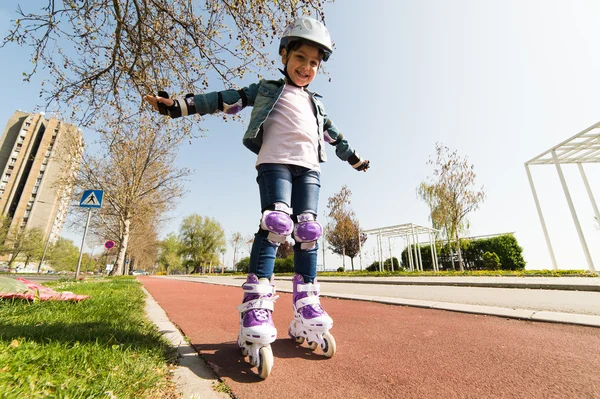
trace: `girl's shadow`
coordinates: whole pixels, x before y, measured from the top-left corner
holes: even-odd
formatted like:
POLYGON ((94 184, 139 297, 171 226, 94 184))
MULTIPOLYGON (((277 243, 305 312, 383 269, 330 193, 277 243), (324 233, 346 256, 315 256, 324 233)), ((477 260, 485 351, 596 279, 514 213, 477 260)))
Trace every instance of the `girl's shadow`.
MULTIPOLYGON (((248 361, 248 358, 243 357, 235 341, 210 344, 193 344, 196 350, 217 375, 216 376, 229 378, 236 382, 249 383, 254 383, 263 381, 257 374, 256 368, 252 367, 248 361)), ((271 344, 274 358, 275 367, 276 367, 278 358, 283 359, 296 358, 316 361, 320 361, 328 359, 320 353, 320 347, 313 352, 308 347, 299 345, 292 338, 282 338, 277 340, 271 344)))

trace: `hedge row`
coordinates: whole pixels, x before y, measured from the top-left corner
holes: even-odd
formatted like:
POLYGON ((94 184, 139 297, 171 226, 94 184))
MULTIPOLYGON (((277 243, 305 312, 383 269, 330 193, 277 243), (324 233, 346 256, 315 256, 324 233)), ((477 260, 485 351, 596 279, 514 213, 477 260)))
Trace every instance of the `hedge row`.
MULTIPOLYGON (((294 259, 292 255, 284 259, 278 258, 275 259, 274 274, 288 273, 294 273, 294 259)), ((237 272, 248 273, 249 271, 250 259, 249 257, 245 257, 236 264, 236 268, 237 272)))
MULTIPOLYGON (((526 263, 522 255, 523 249, 519 245, 513 234, 506 234, 498 236, 471 240, 464 239, 460 241, 464 270, 524 270, 526 263)), ((454 248, 455 244, 437 242, 436 246, 440 270, 453 270, 459 268, 457 252, 454 248)), ((420 245, 420 252, 424 270, 433 270, 431 245, 420 245)), ((401 266, 405 269, 409 269, 408 247, 401 254, 402 261, 401 266)), ((392 266, 389 257, 384 263, 383 270, 390 271, 392 266)), ((379 262, 375 262, 366 269, 372 271, 379 271, 379 262)), ((393 258, 394 270, 399 270, 398 258, 393 258)), ((415 253, 413 245, 411 249, 414 258, 415 253)))

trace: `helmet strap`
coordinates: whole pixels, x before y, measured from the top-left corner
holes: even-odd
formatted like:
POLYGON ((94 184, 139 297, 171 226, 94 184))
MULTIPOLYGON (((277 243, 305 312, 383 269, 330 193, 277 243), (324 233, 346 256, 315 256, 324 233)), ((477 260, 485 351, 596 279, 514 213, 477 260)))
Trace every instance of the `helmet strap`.
POLYGON ((286 79, 286 83, 287 83, 293 86, 301 88, 305 88, 309 86, 308 85, 304 86, 301 86, 297 85, 289 75, 287 71, 287 63, 286 63, 283 70, 281 69, 278 70, 284 75, 286 79))

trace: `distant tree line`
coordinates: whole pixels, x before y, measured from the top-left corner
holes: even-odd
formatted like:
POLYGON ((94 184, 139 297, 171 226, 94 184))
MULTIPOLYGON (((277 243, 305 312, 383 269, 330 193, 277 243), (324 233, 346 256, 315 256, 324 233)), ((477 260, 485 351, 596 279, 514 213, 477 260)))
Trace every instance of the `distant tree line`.
MULTIPOLYGON (((11 219, 0 215, 0 255, 6 258, 6 264, 11 272, 20 267, 31 270, 33 269, 38 270, 41 265, 39 263, 44 256, 44 270, 39 271, 53 270, 56 271, 75 271, 79 255, 79 248, 70 240, 60 237, 53 243, 49 243, 46 247, 47 238, 42 230, 38 228, 23 228, 19 226, 15 226, 11 227, 11 219), (46 253, 44 255, 44 248, 46 248, 46 253)), ((88 254, 84 253, 82 259, 82 267, 85 268, 91 265, 95 269, 95 263, 92 265, 93 260, 88 254)))
POLYGON ((212 272, 218 269, 220 273, 224 271, 224 265, 220 260, 226 249, 226 243, 225 234, 219 222, 212 218, 193 214, 183 220, 178 234, 170 233, 160 244, 158 261, 160 274, 199 273, 212 272))
MULTIPOLYGON (((289 273, 294 272, 294 261, 293 246, 290 241, 286 241, 280 245, 276 254, 274 269, 274 274, 289 273)), ((243 273, 248 273, 250 264, 250 257, 245 257, 236 263, 236 271, 243 273)))

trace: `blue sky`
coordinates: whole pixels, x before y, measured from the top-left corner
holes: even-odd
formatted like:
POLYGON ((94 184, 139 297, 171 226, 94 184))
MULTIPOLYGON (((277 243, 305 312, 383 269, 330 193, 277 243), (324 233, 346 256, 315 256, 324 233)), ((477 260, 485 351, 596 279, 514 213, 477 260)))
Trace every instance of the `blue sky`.
MULTIPOLYGON (((433 1, 370 1, 368 11, 363 0, 345 0, 326 6, 326 22, 337 47, 326 66, 332 80, 319 75, 310 87, 323 95, 327 111, 358 152, 373 163, 369 173, 357 173, 328 150, 329 162, 323 165, 320 216, 322 220, 327 199, 346 184, 353 192, 352 205, 364 230, 412 222, 429 226, 427 206, 416 197, 416 187, 433 172, 427 161, 434 153, 436 141, 456 150, 476 166, 477 184, 485 186, 488 197, 479 210, 470 215, 469 236, 515 232, 530 269, 552 267, 524 167, 527 161, 600 120, 600 53, 598 49, 600 5, 597 1, 493 1, 475 0, 433 1)), ((256 156, 241 145, 243 123, 222 121, 220 117, 207 117, 201 124, 208 129, 206 136, 182 147, 178 163, 196 170, 187 185, 188 193, 173 211, 171 220, 163 227, 163 233, 177 231, 182 218, 194 212, 220 221, 228 237, 237 230, 248 236, 257 230, 260 213, 254 166, 256 156)), ((532 171, 560 268, 588 269, 554 165, 536 166, 532 171)), ((29 70, 28 51, 11 46, 3 49, 2 81, 5 95, 0 97, 0 122, 7 120, 16 109, 33 110, 38 101, 39 79, 29 84, 21 82, 21 72, 29 70)), ((600 231, 595 229, 591 206, 576 166, 563 167, 597 269, 600 269, 600 231)), ((600 165, 584 165, 597 202, 600 198, 600 165)), ((5 35, 16 6, 0 4, 0 32, 5 35)), ((363 254, 364 264, 374 261, 374 239, 369 239, 363 254)), ((342 265, 338 256, 327 255, 327 267, 342 265)), ((64 231, 65 235, 79 243, 82 232, 64 231)), ((265 77, 279 77, 279 71, 266 72, 265 77)), ((401 250, 401 239, 392 248, 396 254, 401 250)), ((275 56, 276 44, 268 50, 275 56)))

